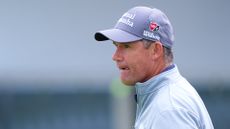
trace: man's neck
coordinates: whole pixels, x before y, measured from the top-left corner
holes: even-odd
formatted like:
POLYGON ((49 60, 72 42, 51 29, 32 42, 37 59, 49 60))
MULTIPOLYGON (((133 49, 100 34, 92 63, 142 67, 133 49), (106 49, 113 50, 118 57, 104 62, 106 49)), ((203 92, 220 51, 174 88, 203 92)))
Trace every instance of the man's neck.
POLYGON ((163 60, 160 62, 156 65, 155 64, 156 68, 155 66, 155 72, 154 76, 155 76, 161 73, 170 66, 173 64, 171 63, 165 63, 165 61, 163 60))

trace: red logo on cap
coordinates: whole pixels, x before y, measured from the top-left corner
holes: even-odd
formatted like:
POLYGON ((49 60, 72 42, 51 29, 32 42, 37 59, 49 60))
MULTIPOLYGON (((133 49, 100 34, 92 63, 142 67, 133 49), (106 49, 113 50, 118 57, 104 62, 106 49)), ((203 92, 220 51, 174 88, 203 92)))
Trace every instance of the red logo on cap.
POLYGON ((153 22, 151 22, 149 26, 149 28, 151 31, 155 31, 159 30, 159 25, 158 27, 157 23, 153 22))

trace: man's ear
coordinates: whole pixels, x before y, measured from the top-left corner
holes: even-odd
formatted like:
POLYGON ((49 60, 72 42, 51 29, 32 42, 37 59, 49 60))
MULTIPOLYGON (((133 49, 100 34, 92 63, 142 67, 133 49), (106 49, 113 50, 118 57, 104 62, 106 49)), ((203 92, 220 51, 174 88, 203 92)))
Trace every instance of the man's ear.
POLYGON ((151 45, 151 53, 154 60, 157 59, 163 55, 163 48, 162 44, 158 41, 157 41, 151 45))

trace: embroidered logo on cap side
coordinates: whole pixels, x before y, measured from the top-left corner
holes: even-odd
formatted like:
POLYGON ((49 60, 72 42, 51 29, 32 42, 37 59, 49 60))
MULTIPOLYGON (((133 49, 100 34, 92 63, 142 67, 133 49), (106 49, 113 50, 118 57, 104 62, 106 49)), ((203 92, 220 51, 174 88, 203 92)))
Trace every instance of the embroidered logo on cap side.
POLYGON ((150 31, 158 31, 159 29, 159 27, 157 23, 155 22, 150 22, 150 23, 149 27, 150 31))
POLYGON ((147 27, 146 30, 143 31, 143 36, 156 40, 160 40, 160 38, 158 34, 158 30, 160 29, 159 25, 155 22, 150 20, 150 22, 149 22, 147 27))

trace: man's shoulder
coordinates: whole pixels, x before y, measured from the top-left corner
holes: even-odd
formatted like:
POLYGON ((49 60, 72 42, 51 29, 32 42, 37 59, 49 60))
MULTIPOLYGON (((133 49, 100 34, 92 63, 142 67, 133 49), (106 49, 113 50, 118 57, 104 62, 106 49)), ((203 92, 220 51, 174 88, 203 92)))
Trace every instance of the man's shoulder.
POLYGON ((170 80, 165 83, 165 86, 161 87, 156 93, 157 94, 153 97, 154 103, 157 107, 155 107, 161 111, 168 110, 172 110, 176 108, 189 109, 190 109, 197 105, 197 101, 200 101, 200 98, 197 92, 196 91, 186 80, 182 79, 181 80, 175 81, 170 81, 170 80))

